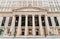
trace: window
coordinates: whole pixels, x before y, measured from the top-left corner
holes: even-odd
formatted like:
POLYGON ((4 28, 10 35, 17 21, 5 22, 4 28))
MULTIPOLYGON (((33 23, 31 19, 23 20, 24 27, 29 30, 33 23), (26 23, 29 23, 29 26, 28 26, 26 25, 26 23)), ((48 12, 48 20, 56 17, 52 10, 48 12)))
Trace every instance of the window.
POLYGON ((3 17, 2 23, 1 26, 4 26, 6 18, 7 17, 3 17))
POLYGON ((18 26, 19 16, 16 16, 15 25, 16 26, 18 26))
POLYGON ((39 29, 36 29, 36 35, 39 35, 39 29))
POLYGON ((8 26, 7 28, 7 34, 11 33, 10 32, 10 28, 8 26))
POLYGON ((28 26, 32 26, 32 16, 30 14, 28 17, 28 26))
POLYGON ((32 29, 28 29, 28 35, 32 35, 32 29))
POLYGON ((17 27, 15 27, 14 37, 15 36, 17 35, 17 27))
POLYGON ((11 26, 12 21, 12 17, 10 17, 9 20, 8 26, 11 26))
POLYGON ((21 21, 21 23, 22 21, 21 26, 25 26, 25 20, 26 18, 23 14, 21 21))
POLYGON ((51 19, 52 18, 48 17, 49 26, 52 26, 51 19))
POLYGON ((42 25, 43 26, 45 26, 45 19, 44 14, 42 17, 41 15, 42 25))
POLYGON ((39 19, 37 14, 35 17, 35 26, 39 26, 39 19))
POLYGON ((24 35, 25 33, 25 29, 22 29, 22 31, 21 35, 24 35))
POLYGON ((59 25, 58 21, 56 17, 54 17, 54 19, 57 27, 58 25, 59 27, 59 25))

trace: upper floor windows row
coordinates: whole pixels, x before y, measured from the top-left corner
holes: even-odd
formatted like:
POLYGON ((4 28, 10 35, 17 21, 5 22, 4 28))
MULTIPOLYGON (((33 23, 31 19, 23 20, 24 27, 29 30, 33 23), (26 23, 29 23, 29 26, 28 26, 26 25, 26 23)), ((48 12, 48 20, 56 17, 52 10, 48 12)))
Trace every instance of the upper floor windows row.
MULTIPOLYGON (((19 22, 19 20, 21 20, 21 26, 25 26, 26 24, 26 17, 27 16, 23 15, 22 14, 21 19, 19 19, 19 16, 15 16, 15 26, 18 26, 19 22)), ((33 26, 33 16, 32 15, 28 15, 27 20, 27 26, 33 26)), ((38 15, 36 15, 35 14, 34 19, 35 26, 39 26, 40 25, 39 20, 40 20, 38 15)), ((42 26, 46 26, 45 16, 43 15, 42 14, 41 19, 42 26)), ((7 19, 6 17, 3 17, 1 24, 1 26, 5 26, 7 19)), ((54 26, 52 25, 52 21, 51 17, 47 17, 47 19, 49 26, 54 26)), ((54 21, 56 26, 59 26, 59 23, 57 17, 54 17, 54 21)), ((9 17, 8 26, 11 26, 12 22, 12 17, 9 17)))

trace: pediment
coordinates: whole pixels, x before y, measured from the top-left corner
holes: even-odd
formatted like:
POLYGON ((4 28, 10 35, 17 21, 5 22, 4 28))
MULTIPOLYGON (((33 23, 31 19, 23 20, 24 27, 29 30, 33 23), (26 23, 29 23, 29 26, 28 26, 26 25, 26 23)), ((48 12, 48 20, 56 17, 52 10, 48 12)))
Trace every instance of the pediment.
POLYGON ((21 7, 23 8, 19 8, 12 10, 15 11, 48 11, 46 9, 35 7, 21 7))

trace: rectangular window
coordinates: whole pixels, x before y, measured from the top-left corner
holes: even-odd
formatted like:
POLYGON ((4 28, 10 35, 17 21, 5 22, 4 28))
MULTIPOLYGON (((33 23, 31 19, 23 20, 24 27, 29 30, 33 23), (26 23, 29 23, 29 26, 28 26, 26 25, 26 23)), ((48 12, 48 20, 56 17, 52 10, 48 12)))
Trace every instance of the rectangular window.
POLYGON ((6 17, 3 17, 3 18, 1 26, 4 26, 5 25, 6 17))
POLYGON ((51 18, 49 16, 48 18, 49 26, 52 26, 51 18))
POLYGON ((39 35, 39 29, 36 29, 36 35, 39 35))
POLYGON ((43 16, 41 16, 42 24, 42 26, 45 26, 45 17, 43 16))
POLYGON ((25 26, 25 20, 26 18, 23 14, 21 21, 21 26, 25 26))
POLYGON ((19 16, 16 16, 15 25, 16 26, 18 26, 19 16))
POLYGON ((32 29, 28 29, 28 35, 32 35, 32 29))
POLYGON ((11 26, 12 21, 12 17, 10 17, 9 20, 8 26, 11 26))
POLYGON ((25 33, 25 29, 22 29, 22 31, 21 35, 24 35, 25 33))
POLYGON ((32 16, 30 14, 28 17, 28 26, 32 26, 32 16))
POLYGON ((39 26, 39 18, 37 14, 35 17, 35 26, 39 26))
POLYGON ((57 18, 58 17, 54 17, 54 19, 57 27, 58 25, 59 27, 59 24, 57 18))

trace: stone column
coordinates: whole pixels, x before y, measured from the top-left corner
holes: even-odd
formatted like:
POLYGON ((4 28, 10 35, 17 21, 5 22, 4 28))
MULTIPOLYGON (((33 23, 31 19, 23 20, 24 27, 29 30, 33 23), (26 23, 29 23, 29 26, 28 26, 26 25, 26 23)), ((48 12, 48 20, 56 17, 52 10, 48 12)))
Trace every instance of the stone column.
POLYGON ((54 17, 52 17, 51 16, 52 26, 55 27, 55 24, 54 17))
POLYGON ((12 20, 11 29, 10 27, 10 32, 11 36, 14 36, 15 28, 15 16, 13 16, 12 20))
POLYGON ((49 31, 50 29, 48 21, 48 18, 45 14, 45 20, 46 28, 45 26, 47 34, 49 35, 49 31))
POLYGON ((18 32, 17 31, 17 36, 20 36, 21 32, 21 16, 19 16, 18 28, 17 30, 18 32))
POLYGON ((26 20, 25 23, 26 21, 25 26, 25 36, 29 35, 28 34, 28 24, 27 26, 28 22, 28 16, 26 16, 26 20))
POLYGON ((9 17, 6 17, 5 25, 4 36, 8 36, 7 32, 8 28, 9 17))
POLYGON ((39 16, 39 25, 40 29, 39 27, 40 35, 43 36, 44 35, 43 30, 42 21, 41 20, 41 16, 39 16))
POLYGON ((3 17, 0 17, 0 28, 2 23, 3 17))
POLYGON ((34 37, 35 35, 35 21, 34 16, 32 16, 32 21, 33 27, 32 31, 34 37))
POLYGON ((52 31, 55 35, 55 29, 56 25, 55 24, 54 17, 51 17, 52 25, 52 30, 54 31, 52 31))
MULTIPOLYGON (((60 27, 60 16, 57 17, 57 19, 60 27)), ((57 30, 57 34, 60 34, 58 32, 58 28, 57 30)))
POLYGON ((57 17, 57 19, 60 27, 60 16, 57 17))

